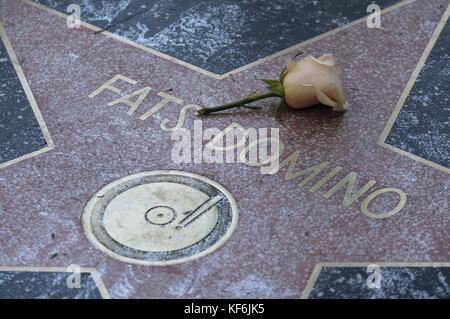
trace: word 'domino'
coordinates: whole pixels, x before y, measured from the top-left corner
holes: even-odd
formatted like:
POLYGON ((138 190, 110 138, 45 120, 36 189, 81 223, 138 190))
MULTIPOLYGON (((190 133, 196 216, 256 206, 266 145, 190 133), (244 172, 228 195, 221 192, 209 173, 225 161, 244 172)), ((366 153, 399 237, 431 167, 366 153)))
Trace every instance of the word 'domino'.
MULTIPOLYGON (((374 219, 382 219, 390 217, 402 210, 406 203, 406 193, 400 189, 392 187, 373 189, 377 181, 371 179, 361 187, 356 187, 358 176, 357 172, 350 172, 334 184, 333 181, 344 168, 340 166, 332 166, 331 162, 326 161, 306 167, 298 167, 301 162, 300 156, 301 152, 297 150, 288 155, 281 161, 281 157, 285 148, 282 139, 276 139, 276 151, 269 156, 275 165, 271 165, 267 162, 260 161, 245 160, 245 154, 251 154, 252 148, 258 147, 260 142, 268 142, 264 139, 256 139, 255 143, 245 146, 240 156, 242 163, 251 166, 258 166, 267 165, 265 174, 275 174, 287 167, 284 178, 287 181, 294 181, 300 189, 310 185, 309 192, 314 193, 319 190, 326 189, 323 195, 324 198, 330 198, 343 189, 345 190, 342 201, 342 205, 349 207, 361 199, 360 210, 364 215, 374 219), (397 197, 397 201, 386 201, 394 205, 386 211, 372 211, 369 205, 377 199, 383 200, 383 196, 393 196, 397 197)), ((127 114, 132 115, 141 104, 150 91, 151 87, 145 87, 130 94, 118 98, 106 104, 112 106, 123 103, 129 107, 127 114)), ((160 92, 156 94, 163 99, 157 104, 148 108, 144 114, 138 118, 144 120, 155 114, 169 103, 182 105, 183 101, 164 92, 160 92)), ((163 119, 160 124, 160 128, 165 131, 175 132, 184 126, 186 112, 191 109, 195 111, 202 107, 192 104, 188 104, 181 107, 176 125, 168 128, 168 119, 163 119)), ((105 90, 111 91, 120 95, 122 91, 113 85, 116 81, 121 80, 133 85, 138 82, 122 75, 117 75, 88 95, 91 99, 105 90)), ((237 123, 232 123, 217 135, 205 147, 223 151, 222 147, 216 143, 229 132, 238 129, 246 133, 240 136, 247 136, 247 129, 237 123)), ((235 145, 226 145, 228 149, 238 148, 240 145, 238 141, 235 145)))
MULTIPOLYGON (((267 167, 264 172, 272 175, 277 173, 282 169, 286 168, 284 179, 287 181, 296 181, 298 188, 306 187, 309 183, 309 192, 313 193, 324 188, 327 189, 323 195, 327 199, 333 196, 342 189, 346 189, 341 203, 348 208, 360 199, 363 199, 360 206, 360 211, 365 215, 371 218, 378 219, 382 219, 390 217, 397 213, 403 208, 406 203, 406 196, 405 192, 397 188, 381 188, 376 190, 372 190, 376 183, 376 180, 370 180, 360 188, 356 190, 357 172, 350 172, 336 183, 332 184, 333 179, 344 169, 340 166, 333 167, 331 163, 327 161, 316 163, 308 167, 299 167, 301 162, 301 151, 297 150, 288 155, 281 162, 280 158, 285 149, 284 142, 280 139, 275 143, 277 151, 271 154, 279 157, 276 159, 271 159, 274 164, 267 167), (398 200, 392 208, 387 211, 375 212, 369 208, 371 203, 376 199, 388 195, 396 195, 398 200)), ((227 134, 239 136, 238 141, 233 145, 226 144, 228 148, 239 148, 248 133, 246 128, 238 123, 233 122, 205 146, 212 149, 222 150, 222 141, 227 134), (242 134, 236 135, 235 131, 242 131, 242 134)), ((252 147, 258 147, 258 141, 267 142, 263 139, 257 139, 256 142, 244 147, 240 157, 242 163, 251 166, 256 166, 267 165, 267 162, 257 161, 249 161, 245 159, 245 155, 251 153, 252 147)))

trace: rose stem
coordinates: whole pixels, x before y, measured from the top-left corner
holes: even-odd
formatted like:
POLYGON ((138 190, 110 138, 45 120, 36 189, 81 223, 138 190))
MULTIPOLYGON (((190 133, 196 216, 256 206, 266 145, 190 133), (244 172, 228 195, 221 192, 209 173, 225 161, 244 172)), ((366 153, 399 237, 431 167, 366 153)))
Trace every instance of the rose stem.
POLYGON ((198 110, 198 115, 203 115, 221 111, 233 108, 240 107, 253 102, 271 97, 280 97, 280 96, 272 92, 267 92, 262 94, 256 95, 252 95, 246 98, 239 101, 230 103, 215 107, 209 108, 205 108, 198 110))

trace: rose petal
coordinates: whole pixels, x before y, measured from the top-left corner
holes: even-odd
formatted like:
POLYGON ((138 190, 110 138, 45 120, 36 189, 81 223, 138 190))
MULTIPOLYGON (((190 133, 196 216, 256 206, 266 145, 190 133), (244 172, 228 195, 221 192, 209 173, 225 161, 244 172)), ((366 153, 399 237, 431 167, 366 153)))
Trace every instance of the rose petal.
POLYGON ((319 62, 320 61, 327 64, 332 65, 334 66, 335 64, 335 60, 333 56, 334 55, 329 54, 325 54, 318 58, 319 62))
POLYGON ((320 103, 330 106, 336 111, 343 111, 347 109, 346 99, 339 73, 335 65, 334 57, 330 54, 325 54, 318 58, 318 59, 310 55, 294 64, 290 63, 287 71, 283 79, 283 86, 286 102, 290 108, 303 108, 320 103))
POLYGON ((315 88, 317 97, 321 104, 333 107, 333 109, 337 107, 338 107, 338 103, 334 101, 318 88, 316 86, 315 88))

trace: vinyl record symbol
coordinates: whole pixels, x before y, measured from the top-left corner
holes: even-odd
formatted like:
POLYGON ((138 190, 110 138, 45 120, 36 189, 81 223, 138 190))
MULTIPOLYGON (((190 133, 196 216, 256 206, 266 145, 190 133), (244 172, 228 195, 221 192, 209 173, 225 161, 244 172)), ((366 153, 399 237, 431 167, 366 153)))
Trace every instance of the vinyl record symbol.
POLYGON ((237 225, 239 213, 233 196, 221 185, 207 178, 196 174, 178 171, 153 171, 132 175, 118 180, 104 187, 86 205, 83 215, 83 226, 87 237, 95 246, 114 258, 127 262, 149 265, 165 265, 185 262, 212 252, 226 242, 237 225))

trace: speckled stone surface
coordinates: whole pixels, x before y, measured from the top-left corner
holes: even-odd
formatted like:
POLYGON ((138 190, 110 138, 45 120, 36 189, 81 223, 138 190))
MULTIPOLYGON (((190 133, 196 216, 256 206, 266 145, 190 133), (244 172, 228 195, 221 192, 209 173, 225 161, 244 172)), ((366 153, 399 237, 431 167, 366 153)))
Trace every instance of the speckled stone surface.
MULTIPOLYGON (((68 29, 64 19, 22 1, 0 0, 0 19, 17 55, 55 143, 56 149, 0 170, 0 264, 11 266, 65 267, 71 264, 95 268, 100 274, 112 298, 246 298, 299 298, 317 262, 429 261, 438 262, 450 261, 449 180, 447 173, 380 146, 378 140, 435 28, 449 4, 448 0, 419 0, 383 15, 382 29, 369 29, 364 22, 223 79, 219 80, 88 29, 68 29), (201 174, 220 183, 235 196, 240 212, 239 224, 231 238, 215 252, 188 263, 163 267, 139 266, 112 259, 91 245, 83 233, 81 215, 88 200, 105 185, 130 174, 159 169, 178 169, 201 174), (262 175, 259 169, 242 164, 174 164, 171 159, 172 142, 170 133, 161 129, 161 123, 166 117, 174 127, 181 106, 172 103, 144 121, 138 118, 160 100, 156 93, 162 91, 169 92, 187 104, 210 106, 236 99, 263 87, 254 79, 275 77, 288 60, 298 54, 334 53, 341 69, 350 105, 348 113, 338 114, 320 106, 302 111, 286 111, 282 126, 272 116, 273 100, 261 102, 262 112, 232 111, 203 119, 203 126, 223 129, 233 122, 256 128, 280 127, 280 137, 286 145, 282 159, 299 149, 299 162, 293 172, 327 161, 330 166, 303 187, 298 187, 302 177, 285 180, 286 167, 275 175, 262 175), (360 211, 364 195, 347 208, 343 203, 343 189, 327 199, 324 194, 350 171, 358 174, 354 188, 360 188, 371 179, 377 181, 370 191, 390 187, 401 189, 406 195, 406 204, 396 215, 384 219, 370 218, 360 211), (137 81, 136 85, 116 83, 127 94, 149 85, 153 89, 133 115, 127 115, 128 107, 122 104, 108 107, 107 103, 121 96, 107 90, 91 99, 87 96, 118 73, 137 81), (314 193, 309 188, 337 165, 343 168, 329 183, 314 193)), ((370 203, 370 210, 389 210, 398 203, 398 197, 387 194, 370 203)), ((185 128, 191 130, 196 116, 192 111, 186 113, 185 128)))
POLYGON ((450 267, 381 267, 379 272, 380 278, 380 287, 373 286, 369 287, 367 284, 367 279, 369 275, 366 268, 362 267, 325 267, 321 271, 309 296, 312 299, 418 299, 446 299, 450 298, 450 267))
POLYGON ((7 162, 41 149, 47 145, 40 127, 29 102, 25 94, 24 90, 4 45, 0 39, 0 164, 7 162))
POLYGON ((450 99, 449 95, 450 89, 450 21, 448 21, 445 26, 408 97, 386 140, 389 144, 450 169, 450 99))
POLYGON ((19 271, 0 271, 0 298, 3 299, 100 299, 101 295, 98 290, 95 282, 90 273, 80 273, 80 287, 68 288, 67 281, 71 281, 71 273, 59 272, 19 271))
MULTIPOLYGON (((224 1, 198 0, 121 0, 112 2, 101 0, 35 0, 65 13, 69 4, 80 4, 82 20, 184 61, 203 68, 217 74, 222 74, 274 53, 365 16, 367 6, 373 2, 370 0, 320 0, 316 1, 302 0, 271 1, 265 0, 228 0, 224 1)), ((398 3, 398 0, 380 0, 376 3, 382 8, 398 3)))

